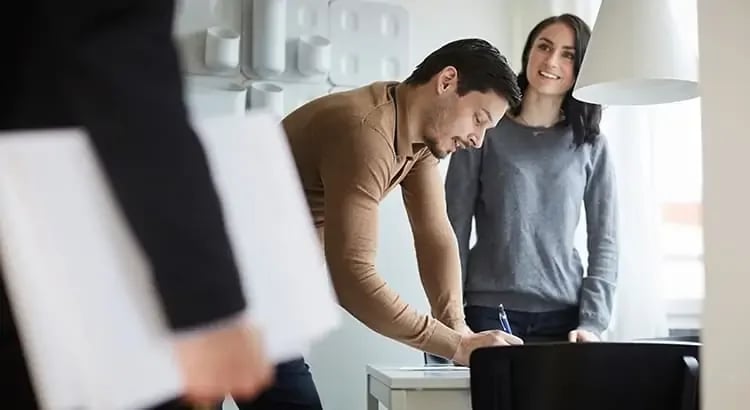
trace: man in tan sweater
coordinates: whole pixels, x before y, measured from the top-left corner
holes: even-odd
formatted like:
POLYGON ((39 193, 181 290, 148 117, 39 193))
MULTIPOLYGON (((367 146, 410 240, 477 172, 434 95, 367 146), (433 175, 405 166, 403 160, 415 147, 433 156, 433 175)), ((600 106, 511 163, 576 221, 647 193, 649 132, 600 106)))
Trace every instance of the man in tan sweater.
MULTIPOLYGON (((379 82, 350 91, 328 95, 309 102, 287 116, 283 121, 315 225, 322 241, 333 284, 340 303, 351 314, 374 331, 418 349, 466 365, 473 350, 479 347, 522 343, 519 338, 497 331, 473 334, 464 323, 460 262, 456 241, 446 212, 442 179, 438 169, 438 160, 459 149, 480 147, 486 130, 495 126, 509 107, 519 103, 520 94, 514 73, 498 50, 483 40, 467 39, 449 43, 428 56, 404 82, 379 82), (400 186, 413 233, 420 276, 432 309, 432 315, 419 313, 390 288, 375 269, 379 202, 396 186, 400 186)), ((278 408, 321 409, 313 381, 303 359, 278 366, 276 385, 252 405, 239 405, 242 410, 264 408, 259 403, 278 408), (287 400, 295 400, 299 407, 289 407, 287 400)))

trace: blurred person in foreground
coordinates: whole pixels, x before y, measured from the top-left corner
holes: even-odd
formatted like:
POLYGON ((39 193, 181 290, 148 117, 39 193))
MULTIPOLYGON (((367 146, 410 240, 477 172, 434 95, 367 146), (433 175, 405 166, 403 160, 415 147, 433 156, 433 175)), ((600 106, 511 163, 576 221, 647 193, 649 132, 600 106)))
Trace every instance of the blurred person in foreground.
MULTIPOLYGON (((216 192, 211 179, 204 151, 189 123, 185 107, 177 56, 172 40, 174 0, 27 0, 17 3, 16 18, 8 18, 0 29, 4 43, 4 61, 0 68, 0 131, 70 127, 82 127, 87 132, 123 211, 150 262, 154 280, 169 325, 174 333, 174 349, 186 387, 186 395, 158 408, 180 408, 191 403, 219 403, 226 394, 250 400, 271 382, 273 370, 264 355, 257 330, 243 318, 246 305, 216 192)), ((10 302, 0 279, 0 371, 1 400, 20 409, 34 409, 38 406, 28 373, 10 302)))

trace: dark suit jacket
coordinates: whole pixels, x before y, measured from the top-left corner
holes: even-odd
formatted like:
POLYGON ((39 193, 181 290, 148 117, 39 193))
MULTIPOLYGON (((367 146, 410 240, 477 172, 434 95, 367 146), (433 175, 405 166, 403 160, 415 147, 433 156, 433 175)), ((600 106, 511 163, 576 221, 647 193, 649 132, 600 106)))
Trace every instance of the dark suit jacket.
POLYGON ((169 323, 173 329, 189 328, 239 313, 245 306, 238 273, 229 243, 217 194, 211 180, 204 152, 187 118, 176 51, 172 42, 172 24, 174 5, 173 0, 22 0, 4 12, 0 32, 0 130, 81 126, 88 132, 124 213, 151 263, 154 278, 169 323))

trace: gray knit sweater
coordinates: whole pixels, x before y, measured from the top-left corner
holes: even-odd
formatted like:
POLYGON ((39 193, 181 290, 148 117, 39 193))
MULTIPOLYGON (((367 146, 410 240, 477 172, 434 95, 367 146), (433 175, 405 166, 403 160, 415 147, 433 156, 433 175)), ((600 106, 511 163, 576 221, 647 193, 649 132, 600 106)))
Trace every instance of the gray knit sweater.
POLYGON ((595 143, 575 148, 570 127, 562 126, 545 129, 526 127, 505 116, 495 129, 488 130, 483 148, 476 150, 462 150, 452 155, 446 180, 446 193, 448 213, 458 240, 462 265, 465 301, 468 305, 495 306, 502 303, 507 309, 534 312, 550 311, 578 306, 580 310, 580 327, 600 334, 609 326, 618 266, 615 178, 612 160, 604 137, 600 136, 595 143), (582 204, 585 208, 589 257, 587 273, 574 246, 574 233, 579 222, 582 204), (476 244, 470 249, 470 238, 473 217, 476 221, 476 244))

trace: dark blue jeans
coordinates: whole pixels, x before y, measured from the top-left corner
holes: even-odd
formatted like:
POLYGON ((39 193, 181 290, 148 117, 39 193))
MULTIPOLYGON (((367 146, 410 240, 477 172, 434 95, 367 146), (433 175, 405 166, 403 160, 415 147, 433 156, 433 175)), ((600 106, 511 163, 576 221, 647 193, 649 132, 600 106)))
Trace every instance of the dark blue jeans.
MULTIPOLYGON (((524 343, 567 341, 569 331, 577 329, 579 322, 579 311, 577 307, 563 310, 537 313, 508 310, 506 308, 506 313, 511 326, 512 333, 524 340, 524 343)), ((500 330, 499 309, 494 307, 474 306, 465 306, 466 323, 473 331, 478 332, 489 330, 500 330)))
POLYGON ((315 384, 308 366, 302 357, 279 365, 276 367, 274 384, 257 398, 250 402, 236 401, 239 410, 322 410, 322 405, 315 384))
MULTIPOLYGON (((578 308, 572 308, 563 310, 537 313, 506 310, 512 333, 520 338, 526 343, 538 343, 567 341, 569 332, 576 329, 579 323, 578 308)), ((464 308, 466 323, 473 332, 480 332, 490 330, 501 330, 498 308, 494 307, 475 306, 469 305, 464 308)), ((448 360, 433 355, 425 354, 425 363, 431 365, 451 364, 448 360)))

